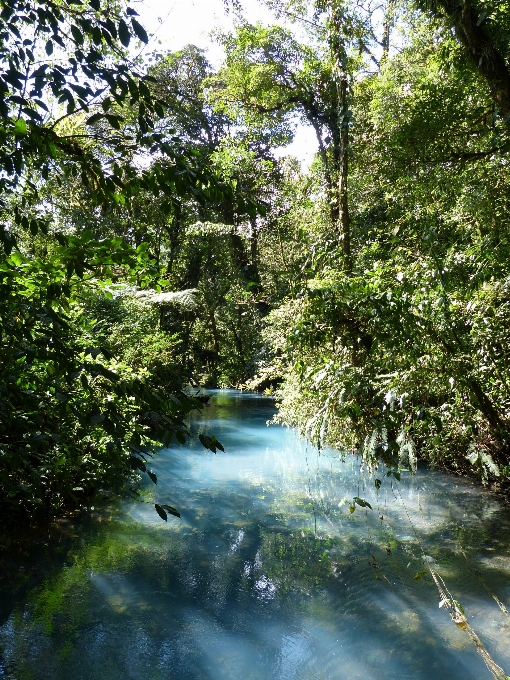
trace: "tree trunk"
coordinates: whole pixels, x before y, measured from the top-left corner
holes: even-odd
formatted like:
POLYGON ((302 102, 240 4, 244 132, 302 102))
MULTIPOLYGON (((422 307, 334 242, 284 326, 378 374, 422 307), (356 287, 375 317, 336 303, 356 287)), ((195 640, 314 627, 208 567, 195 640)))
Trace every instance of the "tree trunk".
POLYGON ((240 234, 234 231, 230 233, 230 238, 232 249, 232 255, 233 259, 239 268, 244 279, 246 280, 250 266, 250 262, 243 239, 240 234))
MULTIPOLYGON (((317 119, 316 112, 307 111, 307 118, 314 129, 318 143, 319 150, 319 154, 323 163, 327 192, 331 225, 335 230, 338 223, 338 217, 339 213, 338 209, 337 188, 335 185, 335 179, 332 175, 331 163, 329 161, 326 147, 322 138, 321 129, 317 119)), ((339 152, 337 152, 338 144, 335 135, 335 131, 332 131, 334 151, 333 156, 333 165, 335 168, 338 164, 339 152)), ((332 128, 336 123, 332 122, 332 128)))
POLYGON ((393 21, 393 4, 394 0, 389 0, 387 8, 384 16, 383 25, 383 32, 381 44, 382 48, 382 55, 380 61, 380 66, 388 59, 390 46, 390 36, 391 28, 393 21))
MULTIPOLYGON (((243 379, 246 378, 246 361, 245 361, 243 344, 241 338, 237 332, 235 326, 231 326, 235 346, 241 363, 243 367, 243 379)), ((240 310, 238 310, 239 320, 238 318, 239 327, 240 329, 241 325, 240 310)))
POLYGON ((209 315, 211 327, 211 333, 213 341, 214 350, 217 355, 219 355, 220 349, 218 336, 218 332, 216 323, 215 314, 215 310, 209 310, 209 315))
POLYGON ((350 219, 348 205, 348 111, 348 86, 346 73, 344 73, 338 83, 339 95, 339 114, 340 136, 340 150, 338 186, 338 202, 339 206, 338 227, 344 258, 344 267, 349 274, 352 270, 351 236, 350 219))
POLYGON ((252 282, 258 284, 258 288, 260 288, 259 258, 258 255, 258 243, 259 229, 256 217, 250 218, 250 236, 249 240, 250 248, 250 266, 252 282))
POLYGON ((485 393, 476 379, 472 378, 468 378, 467 383, 480 411, 485 417, 492 427, 500 434, 507 433, 508 429, 507 423, 503 419, 495 407, 491 400, 485 393))
POLYGON ((347 57, 342 36, 342 14, 337 4, 333 1, 330 5, 330 24, 329 43, 334 64, 334 75, 337 92, 337 125, 336 136, 338 148, 337 170, 338 174, 337 185, 337 200, 338 212, 337 229, 344 260, 344 268, 347 273, 352 273, 351 233, 350 220, 348 205, 348 153, 349 149, 348 138, 349 131, 348 126, 349 119, 347 57))
MULTIPOLYGON (((510 115, 510 69, 504 54, 497 46, 496 40, 492 37, 487 29, 486 17, 482 13, 483 6, 473 7, 470 0, 437 0, 432 5, 435 14, 446 15, 448 21, 454 28, 456 37, 464 47, 468 58, 472 65, 479 71, 486 81, 501 115, 506 120, 510 115)), ((421 4, 426 11, 431 9, 430 3, 425 0, 421 0, 421 4)))

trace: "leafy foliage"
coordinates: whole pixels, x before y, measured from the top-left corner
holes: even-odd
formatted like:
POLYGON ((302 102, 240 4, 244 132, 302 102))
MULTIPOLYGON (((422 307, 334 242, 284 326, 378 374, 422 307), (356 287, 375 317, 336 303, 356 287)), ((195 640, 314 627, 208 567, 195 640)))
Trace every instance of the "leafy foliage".
MULTIPOLYGON (((302 230, 313 239, 312 254, 287 298, 269 314, 265 336, 272 350, 272 362, 261 366, 262 374, 285 377, 279 392, 281 403, 279 421, 297 425, 314 442, 358 450, 369 467, 385 464, 386 474, 398 477, 401 469, 415 470, 418 455, 448 469, 467 471, 471 464, 484 481, 499 479, 508 462, 509 431, 506 377, 506 348, 507 224, 507 129, 496 108, 490 82, 464 58, 463 48, 441 24, 413 11, 400 13, 401 50, 387 56, 374 73, 354 78, 352 89, 353 116, 350 133, 349 194, 352 232, 353 270, 342 271, 342 248, 329 234, 311 229, 302 221, 302 230)), ((310 193, 318 204, 328 200, 320 188, 322 168, 310 193)))
MULTIPOLYGON (((100 338, 108 319, 93 317, 90 299, 109 295, 108 286, 119 279, 136 286, 160 285, 160 271, 145 242, 131 245, 122 233, 100 238, 87 225, 89 219, 67 221, 66 192, 71 186, 88 206, 88 215, 128 210, 141 190, 157 196, 162 191, 199 197, 203 179, 188 166, 193 156, 171 146, 154 129, 154 117, 164 115, 164 104, 152 95, 146 78, 135 71, 124 48, 135 38, 147 43, 148 38, 133 9, 97 2, 50 3, 34 1, 3 3, 0 19, 1 105, 0 168, 0 209, 2 213, 0 272, 0 333, 3 349, 0 366, 0 478, 2 510, 12 519, 24 519, 81 505, 89 494, 103 485, 120 485, 134 471, 146 472, 156 482, 147 465, 156 447, 188 436, 183 417, 200 403, 178 392, 184 376, 168 367, 159 384, 155 379, 156 370, 178 341, 153 334, 144 347, 136 346, 136 334, 132 328, 130 348, 114 342, 115 336, 100 338), (141 170, 134 155, 145 151, 158 155, 158 161, 141 170)), ((119 332, 119 323, 110 323, 110 330, 119 332)))
POLYGON ((130 468, 145 471, 147 459, 158 442, 169 443, 173 437, 184 440, 186 429, 182 417, 195 404, 184 396, 176 399, 150 388, 150 371, 132 361, 126 364, 111 341, 98 342, 98 324, 85 314, 77 298, 94 293, 98 281, 91 276, 80 278, 76 272, 76 257, 92 274, 99 269, 103 275, 120 264, 136 273, 148 262, 144 251, 137 253, 123 244, 110 241, 94 242, 85 232, 82 237, 71 237, 62 245, 56 245, 41 267, 41 261, 23 256, 17 252, 8 257, 2 267, 2 303, 0 308, 3 346, 0 395, 3 505, 20 513, 34 514, 39 510, 59 511, 72 499, 75 503, 103 483, 121 482, 130 468))

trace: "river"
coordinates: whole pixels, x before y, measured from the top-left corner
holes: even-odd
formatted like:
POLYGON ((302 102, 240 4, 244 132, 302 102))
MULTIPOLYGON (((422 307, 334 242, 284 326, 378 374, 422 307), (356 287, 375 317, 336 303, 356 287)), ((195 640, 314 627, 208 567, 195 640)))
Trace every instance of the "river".
POLYGON ((12 680, 155 680, 481 680, 493 677, 467 630, 455 624, 440 600, 438 582, 458 603, 489 657, 510 674, 510 619, 505 610, 510 604, 510 509, 491 494, 469 481, 425 469, 396 483, 385 478, 379 491, 368 473, 360 472, 359 459, 331 450, 318 451, 287 428, 265 425, 275 411, 271 400, 259 395, 218 389, 204 411, 191 419, 193 433, 215 434, 226 450, 213 454, 194 441, 164 450, 152 466, 158 477, 158 486, 144 484, 140 499, 125 499, 92 511, 82 522, 63 521, 35 535, 0 562, 0 678, 12 680), (154 511, 154 502, 169 503, 181 510, 181 518, 170 517, 165 524, 154 511), (364 498, 373 508, 348 509, 354 496, 364 498))

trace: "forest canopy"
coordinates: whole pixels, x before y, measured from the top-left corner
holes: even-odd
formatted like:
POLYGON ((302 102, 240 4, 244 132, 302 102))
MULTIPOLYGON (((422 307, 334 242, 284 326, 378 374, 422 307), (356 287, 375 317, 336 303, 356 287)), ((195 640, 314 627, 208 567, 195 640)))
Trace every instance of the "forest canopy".
MULTIPOLYGON (((0 5, 0 344, 0 483, 2 512, 20 521, 85 505, 91 493, 123 485, 134 473, 145 472, 156 482, 149 462, 159 446, 188 437, 186 416, 201 404, 193 397, 200 387, 246 386, 275 393, 279 407, 277 421, 295 426, 315 443, 356 451, 381 480, 416 468, 417 459, 505 486, 510 478, 509 273, 510 10, 508 3, 389 0, 381 4, 330 0, 268 0, 275 23, 251 25, 243 18, 242 3, 225 3, 235 17, 234 30, 216 33, 225 54, 216 69, 195 45, 145 58, 139 48, 149 41, 134 6, 97 0, 4 0, 0 5), (314 129, 318 151, 309 169, 280 150, 294 138, 298 123, 314 129)), ((202 444, 214 451, 222 444, 205 436, 202 444)), ((170 506, 157 506, 161 517, 178 511, 170 506)))

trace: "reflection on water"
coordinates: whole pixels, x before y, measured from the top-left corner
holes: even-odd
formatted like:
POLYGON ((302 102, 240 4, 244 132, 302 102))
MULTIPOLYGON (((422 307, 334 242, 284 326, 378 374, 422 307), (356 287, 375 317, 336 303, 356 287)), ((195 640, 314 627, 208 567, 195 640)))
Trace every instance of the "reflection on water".
POLYGON ((164 450, 155 464, 158 486, 146 489, 145 502, 126 501, 77 526, 63 524, 26 548, 26 554, 9 555, 0 566, 0 677, 12 680, 136 680, 285 680, 480 679, 492 677, 465 631, 459 630, 439 603, 438 592, 425 564, 431 564, 463 607, 467 618, 497 664, 510 670, 510 619, 503 609, 510 604, 510 510, 469 482, 424 470, 394 485, 386 481, 378 492, 353 456, 343 461, 335 450, 319 452, 285 428, 265 426, 272 413, 272 402, 256 395, 217 391, 210 406, 192 422, 193 431, 217 435, 227 452, 214 454, 195 444, 164 450), (183 516, 162 523, 152 507, 155 501, 178 506, 183 516), (362 496, 374 507, 350 513, 346 502, 362 496))

